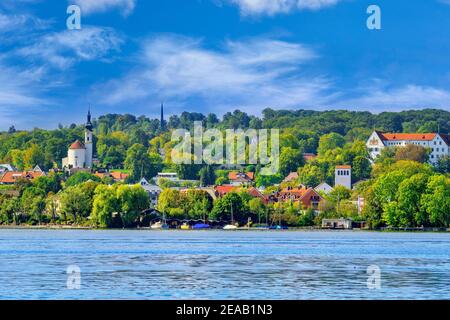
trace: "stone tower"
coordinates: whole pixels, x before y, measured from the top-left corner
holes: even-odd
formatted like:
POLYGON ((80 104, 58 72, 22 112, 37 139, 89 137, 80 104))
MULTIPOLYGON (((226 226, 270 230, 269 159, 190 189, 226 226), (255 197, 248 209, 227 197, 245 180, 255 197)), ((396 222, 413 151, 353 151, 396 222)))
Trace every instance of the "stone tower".
POLYGON ((336 166, 335 173, 335 187, 339 185, 346 187, 346 188, 351 190, 352 188, 352 168, 353 167, 344 165, 345 166, 336 166))
POLYGON ((85 149, 86 147, 85 164, 86 168, 92 168, 93 162, 93 126, 91 121, 91 117, 90 108, 87 115, 87 120, 85 128, 85 149))

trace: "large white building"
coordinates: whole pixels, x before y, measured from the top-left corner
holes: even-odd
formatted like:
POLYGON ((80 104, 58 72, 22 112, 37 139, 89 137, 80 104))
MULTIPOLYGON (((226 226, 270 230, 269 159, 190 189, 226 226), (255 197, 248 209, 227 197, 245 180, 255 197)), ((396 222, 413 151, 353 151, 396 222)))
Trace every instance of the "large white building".
POLYGON ((421 146, 431 150, 430 158, 429 160, 431 164, 436 164, 441 157, 450 155, 450 136, 437 133, 417 133, 413 134, 405 133, 383 133, 378 131, 374 131, 367 141, 366 145, 369 151, 371 158, 374 159, 380 155, 382 149, 389 147, 403 147, 410 144, 421 146))
POLYGON ((87 120, 85 128, 85 139, 84 144, 78 140, 73 143, 69 148, 68 152, 68 156, 62 160, 62 164, 63 168, 70 169, 87 169, 92 168, 93 160, 93 126, 91 120, 91 115, 89 110, 87 117, 87 120))

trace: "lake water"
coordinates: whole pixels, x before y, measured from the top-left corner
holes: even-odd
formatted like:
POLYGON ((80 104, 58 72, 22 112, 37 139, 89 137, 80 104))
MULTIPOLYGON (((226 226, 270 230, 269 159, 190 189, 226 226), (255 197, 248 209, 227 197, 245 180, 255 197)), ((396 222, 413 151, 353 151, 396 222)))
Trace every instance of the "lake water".
POLYGON ((243 232, 203 231, 198 232, 158 231, 0 230, 0 299, 450 299, 450 234, 440 233, 313 232, 279 231, 243 232), (80 290, 72 290, 67 287, 67 268, 72 265, 80 268, 80 290), (381 288, 367 289, 368 266, 378 266, 380 270, 381 288))

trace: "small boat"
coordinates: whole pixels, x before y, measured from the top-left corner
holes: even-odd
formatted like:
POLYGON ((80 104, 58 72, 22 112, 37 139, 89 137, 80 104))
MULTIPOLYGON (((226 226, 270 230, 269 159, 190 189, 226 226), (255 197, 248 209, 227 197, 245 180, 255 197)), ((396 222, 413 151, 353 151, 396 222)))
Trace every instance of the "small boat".
POLYGON ((209 227, 211 226, 205 223, 197 223, 199 224, 195 224, 193 227, 194 230, 203 230, 211 228, 209 227))
POLYGON ((236 230, 239 228, 234 224, 233 207, 231 203, 231 224, 225 225, 223 228, 223 230, 236 230))
POLYGON ((288 227, 286 226, 274 225, 276 226, 272 226, 268 229, 273 230, 288 230, 288 227))
POLYGON ((229 224, 229 225, 224 226, 223 229, 224 230, 237 230, 238 228, 237 226, 229 224))
POLYGON ((180 228, 182 230, 190 230, 191 228, 189 224, 185 222, 185 223, 182 224, 180 228))
POLYGON ((154 230, 158 230, 169 229, 169 226, 165 223, 161 222, 157 222, 153 224, 149 227, 154 230))

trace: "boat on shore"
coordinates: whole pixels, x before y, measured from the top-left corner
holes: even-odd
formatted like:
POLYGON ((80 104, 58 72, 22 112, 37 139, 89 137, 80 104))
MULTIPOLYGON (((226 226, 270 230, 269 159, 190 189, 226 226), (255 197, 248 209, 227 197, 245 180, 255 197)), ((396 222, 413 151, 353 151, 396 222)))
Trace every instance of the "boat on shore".
POLYGON ((150 226, 150 229, 155 230, 164 230, 169 229, 169 227, 166 223, 159 221, 155 223, 150 226))
POLYGON ((235 230, 238 230, 238 225, 237 227, 234 223, 233 208, 233 206, 231 203, 231 223, 224 226, 223 229, 224 230, 231 231, 235 230))
POLYGON ((290 229, 286 226, 279 225, 275 225, 270 227, 269 226, 269 230, 287 230, 290 229))
POLYGON ((205 223, 198 223, 193 226, 194 231, 195 230, 205 230, 210 229, 210 225, 205 223))
POLYGON ((191 228, 191 226, 186 222, 182 224, 180 228, 182 230, 190 230, 191 228))

